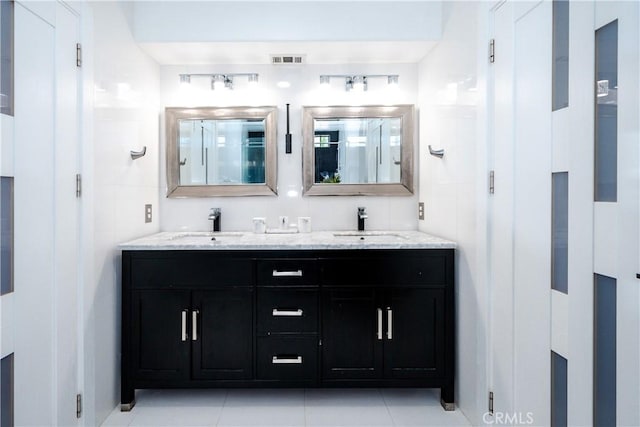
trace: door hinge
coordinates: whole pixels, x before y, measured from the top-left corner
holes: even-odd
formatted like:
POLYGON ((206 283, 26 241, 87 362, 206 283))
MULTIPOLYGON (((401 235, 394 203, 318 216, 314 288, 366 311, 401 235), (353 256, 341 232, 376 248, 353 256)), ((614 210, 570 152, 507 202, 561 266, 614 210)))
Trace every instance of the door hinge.
POLYGON ((495 39, 491 39, 489 43, 489 61, 490 63, 494 63, 495 61, 495 39))
POLYGON ((489 174, 489 192, 490 194, 494 194, 495 190, 495 173, 492 169, 489 174))
POLYGON ((77 43, 76 46, 76 63, 77 67, 81 67, 82 65, 82 47, 80 43, 77 43))
POLYGON ((76 196, 77 198, 81 197, 82 191, 82 181, 81 174, 76 174, 76 196))
POLYGON ((490 391, 489 393, 488 410, 489 414, 493 415, 494 411, 494 396, 493 392, 490 391))
POLYGON ((77 394, 76 399, 76 416, 78 419, 81 418, 82 414, 82 396, 81 394, 77 394))

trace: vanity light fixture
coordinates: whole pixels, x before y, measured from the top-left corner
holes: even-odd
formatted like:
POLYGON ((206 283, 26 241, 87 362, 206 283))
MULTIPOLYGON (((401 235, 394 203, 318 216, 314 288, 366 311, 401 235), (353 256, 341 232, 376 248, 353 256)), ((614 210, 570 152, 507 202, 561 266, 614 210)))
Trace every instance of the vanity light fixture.
POLYGON ((398 75, 320 75, 320 83, 323 88, 329 86, 331 78, 340 78, 345 79, 345 91, 366 91, 368 88, 368 80, 372 78, 386 78, 389 85, 397 85, 399 77, 398 75))
POLYGON ((246 76, 251 87, 252 86, 258 83, 258 73, 239 73, 217 74, 212 74, 194 73, 192 74, 179 74, 180 82, 182 84, 187 84, 191 83, 191 77, 201 77, 210 78, 211 82, 211 90, 219 90, 225 88, 230 90, 233 89, 233 77, 246 76))
POLYGON ((346 84, 346 90, 348 91, 352 90, 360 92, 366 91, 368 87, 367 82, 367 76, 355 76, 350 79, 347 79, 346 84))

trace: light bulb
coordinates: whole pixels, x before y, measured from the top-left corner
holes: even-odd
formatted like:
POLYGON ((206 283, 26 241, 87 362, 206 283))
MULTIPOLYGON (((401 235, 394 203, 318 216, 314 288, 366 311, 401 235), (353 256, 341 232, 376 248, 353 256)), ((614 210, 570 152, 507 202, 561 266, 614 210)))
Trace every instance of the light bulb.
POLYGON ((330 77, 326 75, 321 75, 320 78, 320 87, 324 89, 328 89, 330 86, 330 77))
POLYGON ((352 82, 352 89, 355 91, 362 92, 367 90, 367 84, 366 77, 364 76, 354 76, 352 82))
POLYGON ((249 86, 253 88, 257 86, 258 82, 258 74, 249 74, 248 79, 249 86))

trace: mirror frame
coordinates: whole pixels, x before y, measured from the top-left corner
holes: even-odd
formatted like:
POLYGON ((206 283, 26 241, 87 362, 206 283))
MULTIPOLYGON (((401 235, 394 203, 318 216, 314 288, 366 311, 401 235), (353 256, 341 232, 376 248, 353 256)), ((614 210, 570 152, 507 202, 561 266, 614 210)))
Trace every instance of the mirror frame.
POLYGON ((169 198, 233 196, 272 196, 277 195, 277 107, 273 106, 257 107, 165 107, 167 196, 169 198), (211 185, 195 185, 191 186, 179 185, 178 130, 178 123, 180 119, 203 120, 257 119, 265 119, 265 183, 255 184, 211 185))
POLYGON ((304 195, 312 196, 321 195, 338 195, 342 196, 353 195, 380 196, 409 196, 413 194, 414 134, 414 105, 375 106, 347 106, 303 107, 303 167, 304 195), (323 184, 314 182, 315 161, 314 150, 314 120, 318 119, 357 118, 401 118, 402 122, 401 165, 401 183, 349 184, 323 184))

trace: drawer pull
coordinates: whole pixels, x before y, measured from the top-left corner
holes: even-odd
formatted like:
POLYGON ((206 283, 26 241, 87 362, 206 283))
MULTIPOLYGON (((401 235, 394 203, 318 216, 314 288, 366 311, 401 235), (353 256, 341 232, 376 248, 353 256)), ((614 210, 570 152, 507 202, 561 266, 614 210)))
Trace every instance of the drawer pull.
POLYGON ((273 356, 272 360, 272 364, 302 364, 302 356, 292 357, 285 357, 273 356))
POLYGON ((182 342, 187 341, 187 318, 188 310, 182 310, 181 315, 181 338, 182 342))
POLYGON ((197 326, 199 310, 193 310, 192 313, 192 341, 197 341, 197 326))
POLYGON ((292 317, 300 317, 304 314, 302 309, 290 310, 283 310, 275 308, 274 308, 271 314, 275 317, 285 316, 292 317))
POLYGON ((387 306, 387 328, 388 326, 387 334, 387 338, 388 340, 392 340, 393 336, 392 337, 393 323, 393 312, 391 308, 387 306))
POLYGON ((303 275, 303 270, 289 271, 283 271, 275 270, 274 268, 273 273, 272 272, 273 277, 302 277, 303 275))

